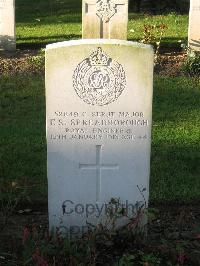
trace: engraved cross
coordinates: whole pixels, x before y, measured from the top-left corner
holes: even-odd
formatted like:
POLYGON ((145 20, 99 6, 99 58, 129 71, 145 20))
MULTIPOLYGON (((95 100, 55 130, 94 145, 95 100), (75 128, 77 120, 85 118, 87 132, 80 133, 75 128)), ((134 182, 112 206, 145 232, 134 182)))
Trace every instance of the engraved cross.
POLYGON ((98 202, 100 201, 101 191, 101 181, 102 175, 101 177, 102 171, 103 170, 115 170, 119 169, 119 165, 117 164, 106 164, 102 163, 102 145, 96 145, 96 163, 94 164, 79 164, 79 169, 84 170, 96 170, 96 201, 98 202))

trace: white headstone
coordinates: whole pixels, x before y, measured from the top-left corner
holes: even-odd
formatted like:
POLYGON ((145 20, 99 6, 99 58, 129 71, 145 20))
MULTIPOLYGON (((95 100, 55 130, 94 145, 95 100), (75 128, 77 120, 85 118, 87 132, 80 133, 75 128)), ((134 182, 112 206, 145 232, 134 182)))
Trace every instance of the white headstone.
POLYGON ((125 204, 125 209, 137 206, 143 201, 143 195, 148 203, 149 185, 151 134, 152 110, 153 50, 151 46, 119 40, 83 40, 81 41, 72 41, 48 45, 46 51, 46 88, 48 171, 48 192, 50 228, 58 228, 64 232, 81 233, 87 226, 87 222, 96 224, 106 220, 105 209, 111 199, 119 199, 121 204, 125 204), (145 192, 141 195, 143 188, 145 192))
POLYGON ((200 51, 200 0, 190 0, 190 7, 189 24, 189 32, 188 37, 189 47, 193 49, 193 50, 200 51))
POLYGON ((15 27, 15 0, 0 0, 0 51, 1 49, 5 50, 12 51, 16 49, 15 27))
POLYGON ((128 0, 83 0, 82 5, 82 35, 84 39, 118 39, 127 40, 127 34, 128 12, 128 0))

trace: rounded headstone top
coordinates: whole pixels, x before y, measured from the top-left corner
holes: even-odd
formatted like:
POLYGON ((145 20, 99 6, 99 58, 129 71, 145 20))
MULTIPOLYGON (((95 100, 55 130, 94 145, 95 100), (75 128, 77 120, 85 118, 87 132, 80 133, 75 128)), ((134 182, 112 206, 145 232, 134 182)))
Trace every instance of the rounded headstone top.
POLYGON ((88 45, 96 44, 98 45, 105 44, 118 45, 131 46, 136 48, 147 49, 153 50, 153 46, 151 45, 135 42, 122 40, 112 39, 84 39, 80 40, 75 40, 60 42, 55 43, 47 45, 46 48, 46 50, 54 49, 59 48, 71 46, 88 45))

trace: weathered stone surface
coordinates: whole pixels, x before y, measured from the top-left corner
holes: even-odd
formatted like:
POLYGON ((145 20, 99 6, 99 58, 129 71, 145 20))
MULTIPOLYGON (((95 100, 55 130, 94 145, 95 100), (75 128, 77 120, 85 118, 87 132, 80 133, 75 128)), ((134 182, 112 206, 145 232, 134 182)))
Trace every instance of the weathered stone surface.
MULTIPOLYGON (((81 233, 87 228, 87 222, 94 224, 105 223, 107 218, 106 209, 109 202, 117 199, 130 214, 134 215, 137 211, 136 207, 144 203, 144 198, 148 204, 149 184, 151 133, 153 60, 153 50, 150 46, 126 41, 106 40, 81 40, 48 45, 46 51, 46 87, 48 172, 49 202, 49 210, 50 228, 56 227, 64 232, 81 233)), ((128 222, 121 219, 119 223, 128 222)))
POLYGON ((83 0, 82 5, 82 34, 83 38, 88 39, 118 39, 127 40, 127 34, 128 12, 128 0, 83 0))
POLYGON ((15 0, 0 0, 0 51, 1 49, 5 50, 12 51, 16 49, 15 26, 15 0))
POLYGON ((189 47, 193 49, 193 50, 200 51, 200 0, 190 0, 190 7, 189 22, 189 26, 188 39, 189 47))

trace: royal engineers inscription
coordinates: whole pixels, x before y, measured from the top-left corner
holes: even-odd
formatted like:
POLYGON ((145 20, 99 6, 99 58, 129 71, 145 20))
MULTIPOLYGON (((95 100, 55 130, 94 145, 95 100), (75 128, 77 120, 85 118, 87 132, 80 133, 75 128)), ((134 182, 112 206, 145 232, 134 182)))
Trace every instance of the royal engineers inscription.
POLYGON ((82 140, 119 140, 130 140, 143 139, 148 138, 146 134, 136 136, 134 133, 134 127, 148 127, 151 123, 145 117, 143 112, 104 112, 82 112, 84 113, 75 112, 55 111, 54 118, 49 120, 51 126, 55 126, 59 127, 59 134, 53 134, 50 136, 51 140, 59 141, 82 140))
POLYGON ((196 51, 200 51, 200 32, 199 28, 200 22, 200 0, 190 0, 190 7, 189 22, 189 26, 188 39, 189 47, 196 51))
POLYGON ((14 51, 16 49, 15 30, 15 1, 13 0, 0 0, 0 50, 14 51))
POLYGON ((153 50, 150 46, 125 41, 99 40, 81 40, 48 45, 46 51, 46 76, 47 130, 48 178, 49 212, 50 228, 56 228, 67 234, 80 234, 88 228, 88 223, 97 224, 106 220, 106 207, 112 199, 119 199, 121 204, 131 210, 134 217, 135 207, 139 204, 148 203, 150 164, 152 97, 153 63, 153 50))
POLYGON ((83 23, 82 28, 82 34, 84 39, 96 38, 105 39, 122 39, 127 40, 127 34, 128 12, 128 0, 82 0, 82 19, 83 23))

